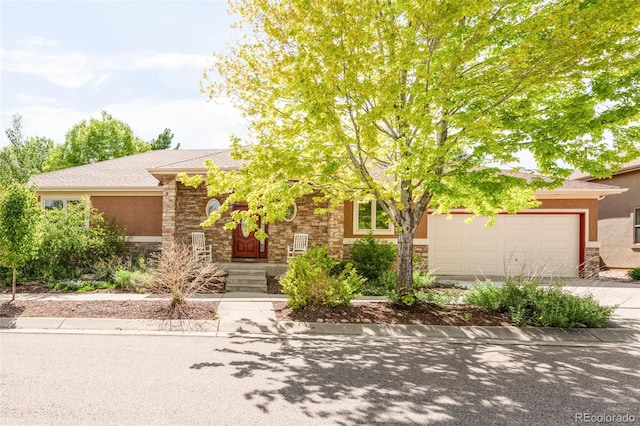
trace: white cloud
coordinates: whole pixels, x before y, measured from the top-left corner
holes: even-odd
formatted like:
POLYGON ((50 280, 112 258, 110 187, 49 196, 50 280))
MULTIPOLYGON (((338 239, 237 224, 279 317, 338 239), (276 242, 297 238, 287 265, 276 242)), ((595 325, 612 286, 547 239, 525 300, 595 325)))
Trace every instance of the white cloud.
POLYGON ((203 69, 211 64, 211 58, 204 55, 186 54, 166 52, 164 53, 157 53, 145 55, 124 55, 120 58, 123 64, 128 63, 132 69, 168 69, 187 68, 194 67, 199 69, 203 69))
MULTIPOLYGON (((23 133, 28 136, 41 136, 51 138, 57 143, 63 143, 66 132, 76 123, 87 116, 81 112, 70 108, 58 107, 50 105, 44 105, 36 103, 9 111, 3 111, 3 121, 6 121, 6 127, 8 127, 10 122, 10 116, 18 112, 22 117, 23 133)), ((8 141, 3 133, 1 140, 0 146, 5 145, 8 141)))
POLYGON ((46 39, 42 37, 35 36, 24 39, 18 40, 14 43, 23 48, 28 49, 36 47, 57 47, 59 43, 58 40, 50 39, 46 39))
POLYGON ((195 68, 202 70, 210 63, 210 57, 206 55, 189 54, 170 52, 140 53, 131 52, 112 54, 98 54, 56 49, 57 43, 34 37, 14 43, 18 48, 9 49, 1 48, 0 53, 1 58, 0 70, 39 76, 57 85, 67 88, 77 88, 88 85, 97 86, 108 80, 111 73, 117 71, 195 68))
POLYGON ((1 49, 0 54, 3 59, 1 65, 2 70, 13 72, 40 76, 57 85, 68 88, 77 88, 97 80, 100 76, 100 72, 91 65, 90 56, 78 52, 58 53, 47 53, 36 49, 14 50, 1 49))
POLYGON ((170 128, 174 135, 174 143, 179 142, 182 149, 209 148, 224 148, 229 146, 229 138, 232 133, 242 137, 246 135, 244 120, 240 112, 227 102, 223 103, 206 102, 203 98, 169 100, 145 99, 124 103, 105 106, 105 110, 114 116, 128 123, 139 137, 147 141, 158 136, 166 128, 170 128))

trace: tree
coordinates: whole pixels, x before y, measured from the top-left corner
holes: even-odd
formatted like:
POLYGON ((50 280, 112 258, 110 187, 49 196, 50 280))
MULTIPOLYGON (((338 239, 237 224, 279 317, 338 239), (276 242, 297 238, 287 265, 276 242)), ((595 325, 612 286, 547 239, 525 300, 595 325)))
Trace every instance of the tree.
POLYGON ((254 229, 259 215, 265 224, 282 218, 286 207, 298 196, 315 194, 332 208, 347 200, 377 201, 396 229, 398 241, 398 293, 412 292, 413 231, 429 207, 442 214, 460 206, 477 215, 492 217, 500 211, 513 212, 538 205, 533 194, 536 189, 557 187, 576 167, 601 178, 640 154, 639 106, 640 96, 640 2, 519 0, 515 1, 420 1, 398 0, 358 2, 328 0, 279 2, 242 0, 232 6, 249 35, 239 40, 228 54, 220 54, 213 69, 223 77, 208 79, 205 89, 211 97, 230 97, 248 115, 257 143, 245 150, 235 139, 235 156, 245 162, 239 173, 223 172, 210 164, 206 181, 210 194, 231 193, 218 212, 228 210, 234 201, 247 200, 250 210, 233 216, 236 223, 245 218, 254 229), (541 176, 524 179, 518 157, 527 152, 534 158, 541 176))
POLYGON ((44 163, 54 145, 53 140, 43 137, 26 137, 22 131, 22 118, 19 114, 15 114, 12 118, 12 126, 4 130, 9 140, 9 145, 4 147, 0 151, 0 184, 7 185, 12 182, 22 183, 26 183, 31 176, 42 172, 44 163))
MULTIPOLYGON (((159 150, 170 149, 174 135, 169 128, 165 128, 165 129, 162 133, 158 135, 158 137, 150 142, 151 150, 159 150)), ((179 149, 180 145, 179 142, 174 149, 179 149)))
POLYGON ((117 158, 150 150, 150 145, 135 136, 129 125, 122 121, 118 120, 105 111, 103 111, 100 119, 92 118, 88 120, 83 120, 74 126, 67 132, 64 144, 54 148, 45 166, 46 170, 50 171, 87 164, 110 159, 117 158))
POLYGON ((16 269, 23 266, 35 257, 40 243, 40 231, 42 215, 42 209, 34 192, 22 184, 13 183, 0 193, 0 264, 13 269, 12 290, 12 301, 15 300, 16 286, 16 269))

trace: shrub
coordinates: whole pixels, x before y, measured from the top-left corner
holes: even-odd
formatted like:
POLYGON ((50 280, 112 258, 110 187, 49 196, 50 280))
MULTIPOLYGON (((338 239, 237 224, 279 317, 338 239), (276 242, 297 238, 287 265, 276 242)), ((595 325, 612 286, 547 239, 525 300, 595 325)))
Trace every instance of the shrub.
POLYGON ((460 297, 460 293, 458 291, 450 289, 438 291, 430 290, 425 290, 416 294, 416 298, 421 302, 436 305, 440 307, 443 307, 450 304, 456 303, 460 297))
MULTIPOLYGON (((432 271, 425 272, 415 271, 413 274, 413 291, 402 295, 397 292, 395 280, 396 274, 393 274, 393 282, 387 282, 387 295, 393 303, 400 304, 409 307, 418 302, 432 303, 442 305, 449 303, 451 297, 438 295, 434 292, 431 292, 426 289, 437 279, 432 271)), ((455 300, 458 297, 456 292, 455 300)))
POLYGON ((62 278, 75 278, 90 270, 90 266, 101 260, 107 261, 114 257, 121 257, 125 252, 125 236, 123 231, 113 224, 108 222, 104 216, 92 208, 88 200, 85 199, 78 203, 69 203, 66 209, 54 209, 45 211, 43 230, 42 245, 28 273, 32 278, 42 278, 51 281, 62 278))
POLYGON ((114 283, 117 288, 123 288, 142 289, 146 288, 150 286, 153 279, 151 275, 145 272, 137 270, 117 269, 114 276, 114 283))
POLYGON ((629 270, 629 275, 632 280, 640 281, 640 267, 636 267, 638 268, 635 268, 630 271, 629 270))
POLYGON ((396 279, 397 275, 395 271, 390 270, 384 272, 377 281, 365 281, 361 287, 360 291, 363 295, 370 296, 383 296, 387 295, 391 292, 393 292, 396 286, 396 279))
POLYGON ((354 266, 359 274, 368 280, 374 282, 381 278, 384 273, 391 270, 394 261, 396 257, 396 250, 394 245, 390 243, 378 240, 370 233, 364 238, 357 240, 353 245, 352 257, 354 266))
POLYGON ((169 317, 182 317, 185 312, 187 298, 206 290, 211 283, 215 281, 219 282, 224 280, 224 272, 218 266, 208 263, 199 262, 194 259, 191 247, 187 245, 172 241, 163 244, 162 250, 152 255, 149 263, 152 280, 149 284, 150 290, 157 293, 170 294, 169 309, 169 317))
POLYGON ((332 306, 340 304, 348 305, 352 299, 359 296, 358 291, 364 280, 357 273, 351 264, 344 264, 341 271, 335 268, 336 263, 328 256, 326 247, 313 247, 306 252, 289 261, 289 268, 281 281, 283 293, 289 296, 288 306, 294 309, 300 309, 305 307, 332 306))
POLYGON ((498 287, 489 282, 477 285, 468 291, 466 295, 466 303, 470 305, 477 305, 511 315, 513 323, 519 326, 529 324, 567 328, 576 326, 601 327, 608 321, 615 307, 611 306, 602 306, 590 296, 578 296, 564 292, 558 283, 544 288, 536 280, 524 281, 517 281, 508 279, 503 287, 498 287))
POLYGON ((98 281, 76 280, 62 280, 50 285, 50 287, 58 291, 83 293, 83 292, 100 290, 112 288, 115 286, 105 281, 98 281))

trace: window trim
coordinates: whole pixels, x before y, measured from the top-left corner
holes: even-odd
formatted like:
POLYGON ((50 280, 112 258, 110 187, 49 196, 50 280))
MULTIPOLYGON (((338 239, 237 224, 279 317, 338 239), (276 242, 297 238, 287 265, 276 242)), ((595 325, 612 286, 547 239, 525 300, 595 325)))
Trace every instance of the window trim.
MULTIPOLYGON (((358 228, 359 216, 359 205, 362 201, 353 201, 353 222, 352 226, 354 235, 366 235, 370 233, 374 235, 394 235, 394 228, 393 223, 389 220, 389 227, 385 229, 362 229, 358 228)), ((376 221, 376 210, 375 206, 378 204, 378 200, 372 200, 370 201, 366 201, 371 203, 371 220, 372 228, 375 227, 376 221)))
POLYGON ((289 222, 291 222, 296 218, 297 214, 297 204, 298 203, 294 202, 291 204, 293 207, 293 213, 291 217, 284 217, 284 221, 289 222))
POLYGON ((632 221, 633 225, 632 232, 632 236, 633 244, 636 245, 640 245, 640 239, 636 239, 637 235, 638 235, 638 231, 640 228, 640 207, 633 209, 633 216, 632 221))
POLYGON ((51 197, 43 198, 41 200, 42 205, 43 209, 47 210, 50 210, 54 208, 48 209, 47 209, 46 204, 47 201, 60 201, 63 203, 62 210, 66 210, 69 202, 82 202, 81 198, 69 198, 51 197))
POLYGON ((208 201, 206 206, 205 209, 205 214, 208 219, 210 215, 211 212, 212 213, 214 211, 218 211, 221 205, 220 201, 218 199, 214 198, 213 198, 208 201), (209 209, 212 204, 214 204, 217 203, 217 207, 213 210, 210 212, 209 209))

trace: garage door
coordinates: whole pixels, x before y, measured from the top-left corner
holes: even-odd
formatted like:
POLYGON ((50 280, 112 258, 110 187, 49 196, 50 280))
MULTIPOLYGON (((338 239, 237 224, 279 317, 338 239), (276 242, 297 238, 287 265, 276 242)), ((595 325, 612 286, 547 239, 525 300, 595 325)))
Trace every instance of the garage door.
POLYGON ((491 227, 485 226, 486 219, 478 217, 470 225, 464 222, 471 215, 461 214, 453 214, 451 220, 441 215, 428 217, 429 263, 431 269, 436 269, 436 274, 447 275, 504 275, 508 274, 517 275, 522 273, 546 276, 577 277, 578 273, 579 259, 579 214, 535 214, 501 215, 497 216, 495 225, 491 227))

